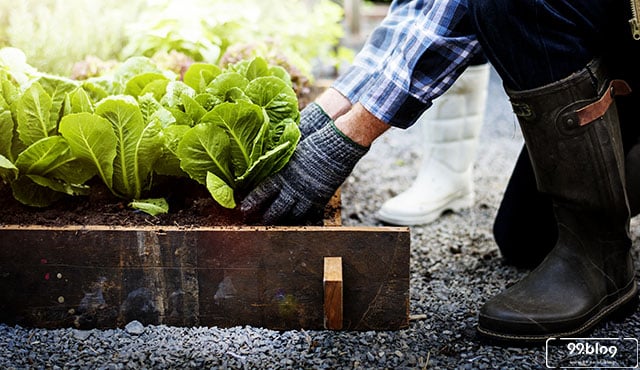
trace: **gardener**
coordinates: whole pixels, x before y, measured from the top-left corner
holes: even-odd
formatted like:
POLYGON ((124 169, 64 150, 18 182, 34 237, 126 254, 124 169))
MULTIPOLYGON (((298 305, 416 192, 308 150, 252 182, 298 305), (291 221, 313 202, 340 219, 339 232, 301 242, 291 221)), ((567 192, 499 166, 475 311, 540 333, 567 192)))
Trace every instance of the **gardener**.
MULTIPOLYGON (((496 338, 515 340, 539 340, 548 337, 582 333, 601 321, 607 314, 626 305, 637 295, 628 231, 629 213, 624 172, 624 156, 615 106, 610 103, 608 67, 633 87, 638 77, 631 69, 632 58, 614 58, 621 53, 604 48, 612 44, 606 40, 629 38, 628 30, 621 22, 630 12, 602 0, 590 2, 588 7, 578 1, 557 1, 553 10, 547 2, 536 2, 532 10, 519 1, 471 1, 471 15, 485 50, 503 79, 522 128, 538 187, 549 200, 541 214, 547 221, 529 217, 532 233, 537 226, 551 223, 554 213, 560 227, 554 226, 558 236, 552 239, 555 246, 541 245, 539 250, 552 250, 542 264, 520 283, 486 303, 481 309, 478 328, 481 333, 496 338), (539 27, 538 20, 527 15, 539 15, 549 26, 539 27), (540 35, 531 31, 540 29, 549 31, 540 35), (602 97, 602 104, 589 104, 602 97)), ((467 22, 467 2, 461 0, 436 2, 416 19, 375 76, 374 89, 364 93, 348 112, 309 135, 301 142, 289 165, 278 174, 266 181, 242 202, 245 212, 263 212, 266 223, 290 222, 322 206, 342 183, 373 141, 391 126, 407 127, 469 62, 480 50, 467 22)), ((624 127, 629 149, 638 136, 624 127)), ((616 82, 610 86, 616 94, 626 92, 624 83, 616 82)), ((525 219, 529 209, 520 209, 519 218, 525 219)), ((516 194, 524 189, 512 180, 516 194)), ((634 158, 634 148, 629 150, 629 158, 634 158)))

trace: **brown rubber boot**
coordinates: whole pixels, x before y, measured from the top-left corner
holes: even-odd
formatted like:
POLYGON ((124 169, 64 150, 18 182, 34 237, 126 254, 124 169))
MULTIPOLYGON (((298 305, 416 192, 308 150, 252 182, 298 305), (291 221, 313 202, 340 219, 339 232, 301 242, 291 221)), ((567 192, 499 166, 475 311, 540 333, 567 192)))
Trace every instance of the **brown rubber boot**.
POLYGON ((628 93, 629 87, 622 81, 609 81, 603 67, 597 60, 582 70, 564 79, 537 89, 519 92, 507 91, 522 129, 536 177, 538 189, 552 197, 559 235, 556 245, 540 265, 521 281, 488 301, 479 312, 478 333, 491 338, 512 341, 542 341, 547 338, 573 336, 586 332, 611 313, 635 301, 637 294, 634 265, 630 254, 629 211, 625 186, 624 158, 618 117, 613 100, 613 95, 628 93))

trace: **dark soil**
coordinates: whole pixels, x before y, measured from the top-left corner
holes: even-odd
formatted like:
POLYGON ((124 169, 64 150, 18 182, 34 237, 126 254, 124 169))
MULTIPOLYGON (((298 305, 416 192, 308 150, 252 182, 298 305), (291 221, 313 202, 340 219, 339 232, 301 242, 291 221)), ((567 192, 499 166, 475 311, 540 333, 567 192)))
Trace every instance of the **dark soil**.
POLYGON ((153 225, 194 226, 216 226, 239 225, 246 223, 243 216, 237 209, 230 210, 218 205, 207 192, 205 188, 196 183, 189 180, 172 180, 171 184, 165 183, 160 179, 148 197, 152 198, 163 194, 169 203, 170 213, 161 215, 153 216, 128 207, 128 201, 116 197, 101 183, 92 183, 90 196, 65 197, 48 208, 36 208, 23 205, 15 200, 11 193, 11 189, 8 185, 0 188, 0 225, 38 225, 53 226, 80 225, 135 226, 153 225))
MULTIPOLYGON (((97 225, 116 226, 167 226, 190 227, 225 226, 256 225, 255 218, 248 218, 236 208, 228 209, 221 206, 215 201, 204 187, 189 179, 169 179, 157 178, 153 190, 146 195, 147 198, 163 197, 169 202, 169 213, 155 216, 130 208, 127 201, 114 196, 102 183, 97 181, 90 183, 91 191, 89 196, 66 197, 49 207, 39 208, 26 206, 15 200, 11 192, 11 187, 0 184, 0 225, 39 225, 52 227, 97 225)), ((322 225, 324 218, 334 218, 339 214, 340 204, 325 207, 324 214, 318 214, 307 219, 298 221, 295 225, 322 225)))

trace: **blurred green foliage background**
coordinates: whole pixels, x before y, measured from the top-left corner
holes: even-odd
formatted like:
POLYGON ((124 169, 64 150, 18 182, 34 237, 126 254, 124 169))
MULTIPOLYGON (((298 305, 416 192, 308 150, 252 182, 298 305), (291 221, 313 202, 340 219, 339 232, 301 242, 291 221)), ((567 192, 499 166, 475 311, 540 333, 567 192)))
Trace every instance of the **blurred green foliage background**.
POLYGON ((343 13, 341 5, 329 0, 131 0, 0 0, 0 46, 11 46, 23 50, 29 63, 41 71, 66 76, 74 75, 74 64, 85 61, 85 74, 99 73, 97 66, 86 66, 110 60, 121 61, 132 56, 141 55, 154 58, 161 63, 180 65, 192 61, 217 63, 249 56, 260 55, 272 60, 277 59, 311 79, 315 63, 336 65, 352 56, 350 51, 340 48, 339 43, 343 33, 343 13))

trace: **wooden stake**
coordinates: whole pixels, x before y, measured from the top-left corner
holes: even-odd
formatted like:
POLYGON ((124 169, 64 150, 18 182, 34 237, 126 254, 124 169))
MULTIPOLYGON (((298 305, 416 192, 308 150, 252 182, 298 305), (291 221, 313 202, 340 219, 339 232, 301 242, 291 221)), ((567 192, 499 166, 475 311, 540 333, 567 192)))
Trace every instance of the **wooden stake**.
POLYGON ((341 330, 343 326, 343 288, 342 265, 342 257, 324 257, 324 277, 323 281, 324 291, 324 325, 326 329, 333 330, 341 330))

